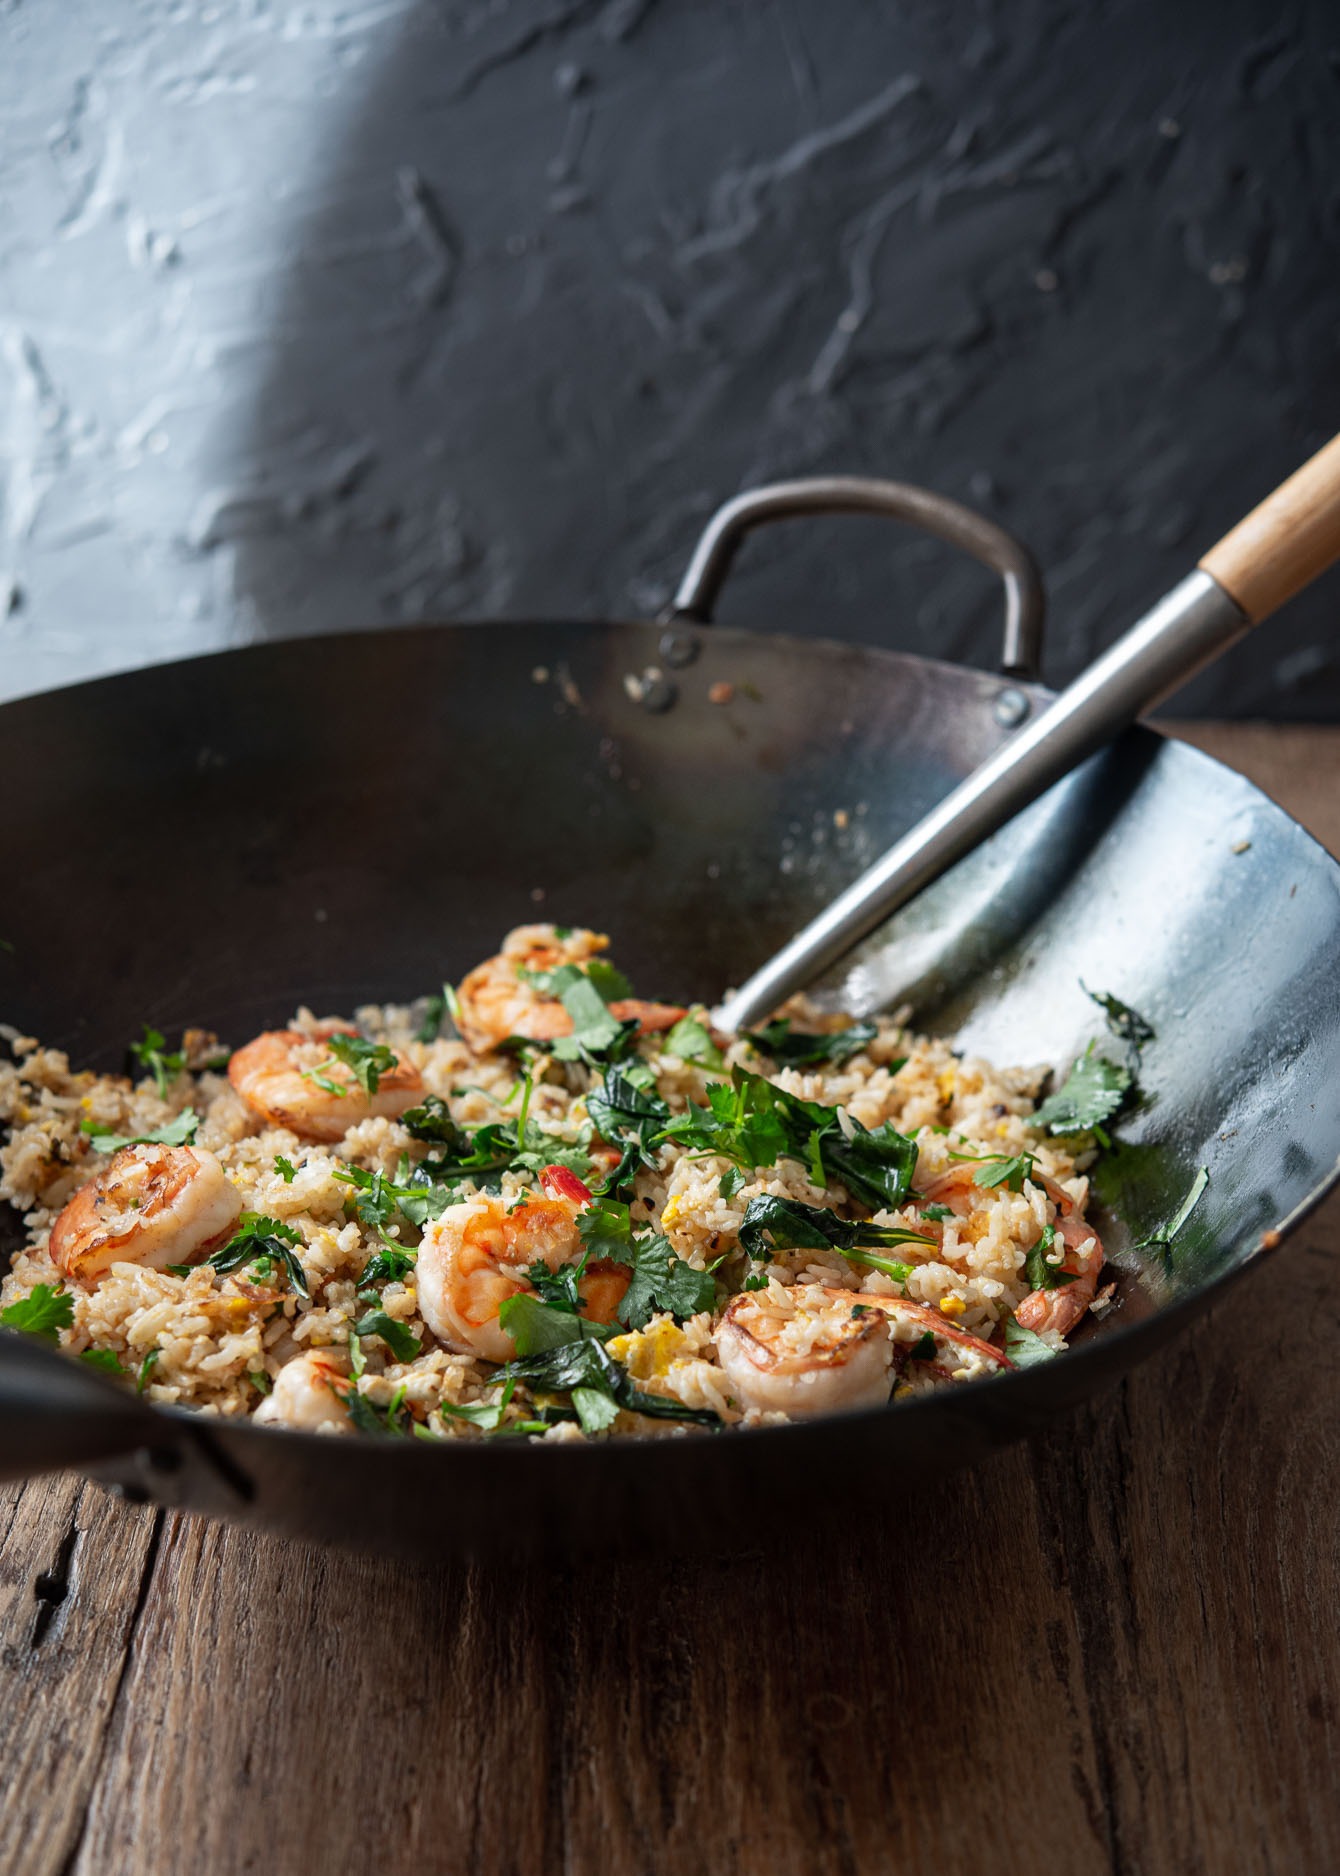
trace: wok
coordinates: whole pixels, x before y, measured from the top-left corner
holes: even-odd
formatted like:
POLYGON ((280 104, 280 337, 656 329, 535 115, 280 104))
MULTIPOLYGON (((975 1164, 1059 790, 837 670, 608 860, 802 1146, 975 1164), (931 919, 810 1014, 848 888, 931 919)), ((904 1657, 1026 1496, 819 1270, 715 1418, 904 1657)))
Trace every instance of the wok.
MULTIPOLYGON (((297 1002, 346 1013, 363 1000, 408 1000, 462 974, 513 925, 541 916, 610 930, 618 959, 643 993, 711 1000, 778 945, 1042 707, 1051 695, 1031 680, 1042 614, 1030 559, 999 529, 938 498, 884 484, 862 502, 928 526, 994 565, 1007 585, 1007 676, 828 641, 703 627, 699 591, 670 622, 438 625, 258 646, 78 685, 0 708, 11 795, 0 843, 5 892, 0 1015, 88 1066, 117 1070, 139 1025, 205 1025, 235 1043, 288 1017, 297 1002)), ((1122 1273, 1116 1305, 1061 1359, 903 1404, 773 1430, 580 1445, 317 1438, 154 1407, 26 1338, 0 1333, 0 1477, 75 1465, 138 1499, 205 1511, 291 1534, 420 1555, 731 1545, 808 1506, 871 1500, 1025 1434, 1129 1370, 1276 1244, 1335 1181, 1340 1150, 1340 866, 1256 788, 1205 756, 1138 726, 1061 782, 877 932, 826 993, 835 1001, 909 1000, 917 1023, 997 1060, 1064 1063, 1102 1027, 1082 984, 1118 995, 1153 1022, 1137 1106, 1108 1165, 1103 1235, 1122 1273), (1209 1189, 1171 1244, 1136 1248, 1166 1225, 1203 1165, 1209 1189)))

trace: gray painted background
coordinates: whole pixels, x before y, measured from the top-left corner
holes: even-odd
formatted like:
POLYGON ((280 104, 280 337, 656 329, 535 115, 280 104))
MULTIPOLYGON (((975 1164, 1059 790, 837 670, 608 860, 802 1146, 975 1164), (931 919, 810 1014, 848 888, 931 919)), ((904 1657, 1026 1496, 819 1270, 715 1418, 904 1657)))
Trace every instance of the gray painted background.
MULTIPOLYGON (((978 0, 472 0, 224 1, 0 0, 0 695, 252 637, 419 617, 641 613, 663 601, 713 503, 753 481, 831 467, 914 479, 981 505, 1031 542, 1054 602, 1048 676, 1067 676, 1340 421, 1340 11, 1256 0, 978 0)), ((989 579, 937 547, 872 521, 793 525, 748 549, 722 616, 989 661, 998 609, 989 579)), ((1340 717, 1340 582, 1335 575, 1181 701, 1224 713, 1340 717)))

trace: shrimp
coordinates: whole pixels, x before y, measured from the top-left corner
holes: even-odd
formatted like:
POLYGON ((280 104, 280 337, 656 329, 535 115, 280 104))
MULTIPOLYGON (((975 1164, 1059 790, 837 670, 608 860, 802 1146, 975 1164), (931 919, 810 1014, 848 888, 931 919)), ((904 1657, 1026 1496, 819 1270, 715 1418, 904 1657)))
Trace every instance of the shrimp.
MULTIPOLYGON (((1056 1209, 1055 1229, 1066 1247, 1066 1254, 1059 1268, 1074 1279, 1070 1283, 1033 1291, 1022 1299, 1015 1311, 1015 1318, 1021 1326, 1033 1331, 1054 1330, 1063 1336, 1070 1333, 1086 1312, 1096 1292, 1098 1280, 1105 1261, 1105 1253, 1097 1232, 1080 1218, 1077 1207, 1063 1187, 1035 1166, 1028 1179, 1044 1190, 1056 1209)), ((939 1177, 926 1190, 924 1201, 944 1203, 961 1216, 966 1212, 976 1172, 972 1163, 962 1163, 939 1177)), ((930 1233, 935 1228, 930 1220, 920 1227, 930 1233)))
POLYGON ((371 1092, 366 1091, 351 1067, 333 1058, 326 1044, 335 1035, 357 1035, 351 1025, 339 1021, 320 1024, 314 1034, 290 1029, 262 1033, 230 1057, 228 1079, 249 1108, 270 1124, 287 1128, 305 1139, 330 1142, 341 1140, 349 1128, 374 1115, 396 1118, 423 1095, 423 1082, 416 1068, 403 1057, 393 1057, 393 1065, 370 1073, 371 1092), (338 1094, 322 1084, 329 1082, 342 1090, 338 1094))
POLYGON ((1057 1208, 1056 1229, 1067 1249, 1059 1269, 1072 1276, 1072 1282, 1052 1288, 1034 1290, 1019 1303, 1014 1317, 1021 1326, 1037 1333, 1048 1329, 1067 1337, 1086 1313, 1094 1297, 1105 1260, 1105 1251, 1097 1232, 1078 1216, 1077 1207, 1063 1189, 1047 1177, 1038 1175, 1057 1208))
POLYGON ((718 1360, 734 1391, 747 1408, 803 1418, 832 1411, 881 1405, 889 1398, 893 1371, 906 1363, 911 1349, 929 1330, 936 1342, 930 1370, 942 1379, 1013 1366, 1005 1356, 980 1339, 949 1325, 937 1311, 905 1300, 813 1284, 789 1289, 784 1302, 772 1292, 737 1295, 726 1308, 717 1336, 718 1360))
POLYGON ((50 1255, 66 1277, 93 1287, 117 1262, 133 1262, 161 1270, 169 1265, 189 1262, 227 1240, 242 1209, 242 1199, 215 1156, 203 1148, 138 1145, 122 1147, 92 1181, 76 1192, 57 1217, 50 1235, 50 1255))
MULTIPOLYGON (((608 937, 583 928, 565 931, 548 923, 515 928, 504 940, 500 953, 471 970, 458 987, 459 1028, 467 1044, 477 1053, 486 1053, 514 1035, 538 1042, 552 1041, 572 1033, 573 1021, 560 999, 540 991, 523 973, 547 972, 566 964, 581 966, 608 948, 608 937)), ((686 1014, 685 1008, 631 998, 614 1000, 608 1007, 617 1021, 637 1020, 643 1034, 670 1029, 686 1014)))
POLYGON ((342 1367, 324 1351, 313 1350, 303 1353, 285 1364, 275 1381, 272 1391, 255 1412, 254 1419, 258 1424, 282 1425, 303 1431, 346 1430, 350 1424, 345 1398, 350 1383, 342 1367))
MULTIPOLYGON (((539 1260, 552 1272, 582 1259, 583 1246, 576 1218, 592 1197, 585 1185, 566 1169, 549 1167, 540 1174, 545 1197, 529 1200, 509 1213, 499 1198, 486 1194, 447 1208, 425 1231, 416 1262, 419 1310, 432 1332, 449 1347, 501 1364, 516 1356, 512 1338, 497 1320, 502 1303, 512 1296, 534 1292, 526 1271, 539 1260)), ((613 1322, 632 1276, 629 1268, 607 1259, 588 1264, 577 1282, 583 1316, 600 1323, 613 1322)))

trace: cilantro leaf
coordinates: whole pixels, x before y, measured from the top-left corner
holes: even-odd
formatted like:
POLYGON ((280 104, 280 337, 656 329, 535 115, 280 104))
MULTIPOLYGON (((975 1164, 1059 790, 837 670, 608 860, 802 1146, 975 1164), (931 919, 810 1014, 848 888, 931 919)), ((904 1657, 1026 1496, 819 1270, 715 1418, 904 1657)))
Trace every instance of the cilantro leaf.
POLYGON ((166 1052, 164 1033, 145 1024, 143 1040, 129 1045, 129 1054, 154 1077, 160 1098, 166 1099, 171 1080, 182 1072, 185 1062, 184 1051, 166 1052))
POLYGON ((455 994, 451 985, 443 984, 441 991, 430 995, 425 1000, 424 1015, 417 1033, 417 1041, 428 1045, 439 1037, 444 1022, 450 1015, 454 1024, 457 1013, 455 994))
POLYGON ((384 1309, 373 1309, 365 1313, 354 1325, 354 1332, 361 1338, 372 1335, 378 1336, 392 1352, 397 1362, 406 1363, 416 1358, 421 1351, 421 1343, 406 1325, 393 1318, 384 1309))
POLYGON ((589 1339, 605 1340, 614 1332, 612 1327, 596 1324, 567 1310, 557 1308, 524 1291, 505 1299, 499 1308, 498 1323, 512 1338, 520 1358, 539 1355, 573 1342, 589 1339))
POLYGON ((1056 1233, 1054 1225, 1048 1224, 1026 1256, 1024 1268, 1026 1279, 1033 1290, 1048 1290, 1067 1285, 1076 1280, 1078 1273, 1067 1272, 1060 1266, 1048 1261, 1050 1253, 1054 1250, 1056 1233))
POLYGON ((1167 1252, 1174 1240, 1188 1220, 1210 1183, 1209 1168, 1200 1167, 1188 1192, 1171 1220, 1152 1234, 1138 1242, 1133 1248, 1138 1251, 1157 1249, 1167 1252))
POLYGON ((739 1167, 731 1165, 721 1177, 718 1187, 719 1197, 724 1201, 729 1201, 745 1182, 739 1167))
POLYGON ((381 1281, 402 1281, 413 1270, 418 1253, 388 1244, 375 1252, 364 1266, 358 1278, 359 1287, 381 1281))
POLYGON ((358 1431, 380 1437, 408 1437, 415 1422, 404 1405, 408 1387, 402 1382, 385 1407, 379 1407, 353 1383, 340 1395, 351 1422, 358 1431))
POLYGON ((515 1380, 508 1380, 494 1400, 460 1405, 441 1402, 438 1411, 448 1417, 462 1420, 486 1433, 498 1432, 516 1386, 515 1380))
POLYGON ((910 1348, 910 1359, 920 1361, 930 1361, 935 1358, 936 1350, 936 1339, 934 1333, 928 1328, 910 1348))
POLYGON ((894 1209, 903 1202, 916 1166, 918 1150, 915 1140, 898 1132, 889 1122, 872 1131, 849 1116, 845 1130, 837 1108, 793 1096, 765 1078, 736 1068, 729 1084, 715 1083, 707 1089, 708 1105, 691 1104, 687 1113, 668 1123, 662 1135, 692 1149, 720 1155, 751 1171, 776 1164, 784 1156, 808 1166, 819 1184, 842 1183, 856 1201, 875 1209, 894 1209))
POLYGON ((1048 1344, 1037 1334, 1018 1323, 1014 1316, 1009 1316, 1004 1321, 1004 1352, 1016 1368, 1025 1368, 1052 1359, 1059 1351, 1048 1344))
POLYGON ((339 1097, 347 1097, 356 1083, 371 1097, 379 1090, 381 1076, 396 1068, 398 1059, 394 1051, 384 1044, 375 1043, 360 1035, 346 1032, 336 1032, 327 1039, 331 1059, 319 1069, 306 1071, 304 1077, 339 1097), (340 1083, 321 1071, 335 1065, 342 1065, 351 1071, 354 1083, 340 1083))
POLYGON ((291 1185, 295 1179, 297 1169, 287 1157, 282 1155, 277 1155, 274 1163, 275 1169, 283 1179, 285 1183, 291 1185))
POLYGON ((629 1266, 633 1275, 618 1310, 619 1321, 628 1328, 641 1329, 655 1312, 669 1312, 678 1321, 715 1306, 716 1288, 711 1273, 696 1269, 675 1253, 668 1239, 660 1233, 633 1234, 628 1206, 608 1200, 598 1200, 579 1215, 578 1224, 587 1254, 629 1266))
POLYGON ((1092 1131, 1113 1115, 1122 1104, 1132 1084, 1132 1076, 1129 1070, 1094 1053, 1096 1045, 1092 1043, 1072 1068, 1064 1084, 1037 1108, 1031 1123, 1055 1136, 1092 1131))
POLYGON ((983 1189, 1005 1188, 1016 1193, 1021 1192, 1024 1181, 1032 1179, 1035 1167, 1034 1157, 1026 1152, 1015 1156, 988 1156, 980 1160, 972 1183, 983 1189))
POLYGON ((594 1062, 603 1058, 613 1060, 626 1053, 637 1030, 636 1020, 625 1022, 612 1015, 597 978, 573 965, 568 965, 548 974, 552 993, 558 995, 573 1024, 572 1034, 555 1040, 552 1052, 561 1060, 594 1062))
POLYGON ((119 1135, 106 1125, 88 1120, 81 1121, 81 1131, 88 1139, 94 1150, 101 1153, 111 1154, 133 1145, 160 1145, 176 1147, 193 1144, 199 1124, 199 1117, 193 1108, 188 1107, 159 1129, 136 1135, 119 1135))
POLYGON ((602 998, 607 1004, 615 1000, 627 999, 633 996, 632 986, 627 977, 607 960, 598 957, 590 960, 586 966, 586 974, 590 982, 594 984, 602 998))
POLYGON ((1147 1043, 1155 1039, 1156 1032, 1152 1025, 1138 1012, 1111 993, 1092 992, 1081 980, 1081 987, 1087 996, 1105 1012, 1109 1029, 1114 1036, 1131 1045, 1137 1053, 1147 1043))
POLYGON ((55 1342, 60 1329, 70 1327, 73 1318, 74 1300, 73 1295, 39 1283, 28 1295, 0 1310, 0 1325, 55 1342))
POLYGON ((101 1371, 118 1376, 125 1376, 127 1372, 117 1355, 112 1350, 94 1348, 81 1351, 79 1358, 84 1363, 101 1371))
POLYGON ((143 1394, 160 1359, 162 1351, 156 1346, 149 1349, 141 1363, 136 1376, 136 1394, 143 1394))
MULTIPOLYGON (((757 1031, 744 1033, 753 1046, 772 1058, 779 1066, 804 1067, 827 1063, 838 1066, 863 1049, 878 1036, 876 1023, 863 1021, 839 1032, 810 1032, 794 1030, 790 1019, 779 1017, 757 1031)), ((904 1064, 890 1064, 890 1073, 904 1064)))
POLYGON ((458 1149, 468 1147, 468 1135, 451 1117, 447 1104, 437 1095, 427 1094, 423 1102, 404 1111, 399 1120, 413 1138, 429 1143, 444 1144, 458 1149))
POLYGON ((237 1231, 229 1241, 205 1261, 222 1275, 259 1259, 268 1258, 285 1274, 292 1289, 302 1298, 308 1299, 310 1295, 305 1272, 294 1247, 303 1244, 302 1234, 287 1223, 245 1210, 239 1218, 237 1231))
POLYGON ((719 1069, 724 1066, 722 1054, 714 1042, 709 1029, 703 1022, 686 1014, 669 1030, 661 1046, 663 1051, 680 1059, 719 1069))

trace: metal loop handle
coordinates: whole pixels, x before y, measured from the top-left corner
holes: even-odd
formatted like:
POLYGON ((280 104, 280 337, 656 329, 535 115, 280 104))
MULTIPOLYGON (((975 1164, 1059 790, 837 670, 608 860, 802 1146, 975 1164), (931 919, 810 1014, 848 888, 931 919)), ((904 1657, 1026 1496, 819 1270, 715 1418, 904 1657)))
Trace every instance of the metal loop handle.
POLYGON ((1005 618, 1001 664, 1005 673, 1027 678, 1037 674, 1046 604, 1038 569, 1029 551, 1004 529, 954 500, 915 486, 870 477, 811 477, 769 485, 743 493, 718 509, 704 530, 671 605, 661 616, 663 621, 687 620, 706 625, 736 553, 748 532, 770 522, 827 513, 875 514, 906 522, 957 547, 999 575, 1005 589, 1005 618))

